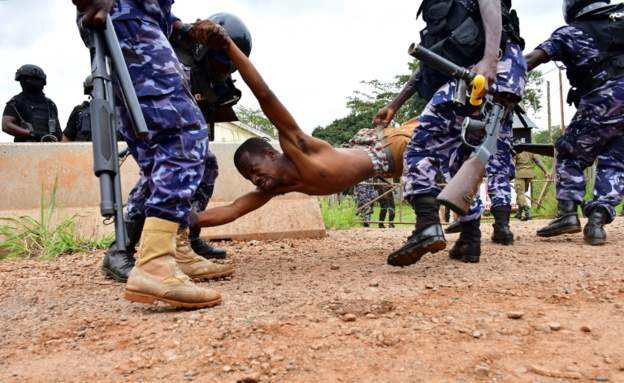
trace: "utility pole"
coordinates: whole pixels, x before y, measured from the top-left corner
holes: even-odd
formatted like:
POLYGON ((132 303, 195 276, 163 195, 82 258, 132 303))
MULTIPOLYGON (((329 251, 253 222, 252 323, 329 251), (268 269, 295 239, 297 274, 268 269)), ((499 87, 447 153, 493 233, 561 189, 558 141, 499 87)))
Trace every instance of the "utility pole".
POLYGON ((551 86, 550 81, 547 81, 547 117, 548 129, 551 142, 553 141, 552 130, 552 119, 551 98, 551 86))
POLYGON ((563 89, 562 70, 563 69, 559 68, 559 80, 560 102, 560 117, 561 121, 560 126, 560 133, 562 137, 563 135, 565 130, 564 119, 565 118, 564 113, 564 106, 563 89))

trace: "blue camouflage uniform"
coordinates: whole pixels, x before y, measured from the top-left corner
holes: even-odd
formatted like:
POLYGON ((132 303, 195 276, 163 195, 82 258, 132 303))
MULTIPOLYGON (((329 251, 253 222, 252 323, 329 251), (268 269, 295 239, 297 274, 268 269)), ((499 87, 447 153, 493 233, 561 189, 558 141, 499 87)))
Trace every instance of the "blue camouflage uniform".
MULTIPOLYGON (((564 134, 557 142, 557 178, 556 183, 558 200, 584 201, 586 182, 583 171, 597 160, 597 171, 592 200, 584 205, 586 216, 592 208, 599 205, 607 209, 609 215, 608 222, 612 222, 616 214, 615 207, 621 202, 624 195, 624 78, 607 81, 601 86, 584 95, 577 106, 577 111, 564 134)), ((551 60, 560 61, 570 68, 587 68, 588 74, 593 61, 600 53, 592 37, 580 29, 572 26, 565 26, 558 29, 544 42, 537 47, 545 52, 551 60)), ((596 75, 597 80, 606 80, 607 73, 603 72, 596 75)))
MULTIPOLYGON (((436 174, 441 173, 447 181, 458 171, 464 161, 470 156, 472 149, 461 143, 461 127, 464 119, 479 112, 478 108, 467 105, 463 107, 455 107, 452 100, 458 82, 452 80, 437 91, 429 102, 419 118, 420 128, 415 130, 404 157, 404 174, 402 180, 405 186, 404 194, 408 199, 421 195, 437 196, 441 189, 435 182, 436 174)), ((488 179, 488 191, 494 207, 511 205, 511 188, 509 180, 514 176, 514 167, 512 157, 512 116, 510 112, 502 124, 497 144, 497 151, 490 160, 486 168, 488 179)), ((507 42, 497 67, 496 89, 500 93, 509 93, 521 98, 527 81, 527 67, 520 47, 516 44, 507 42)), ((472 203, 469 213, 460 218, 462 222, 472 221, 480 217, 484 209, 482 201, 477 197, 472 203)))
POLYGON ((357 204, 358 214, 362 219, 364 223, 370 222, 373 211, 373 204, 369 204, 368 206, 364 207, 363 206, 371 202, 377 197, 377 193, 373 184, 374 180, 371 178, 357 184, 355 187, 355 193, 357 204))
POLYGON ((141 216, 156 217, 177 222, 183 227, 187 227, 191 206, 191 200, 205 174, 204 170, 208 147, 208 129, 201 112, 194 100, 184 74, 184 68, 177 58, 167 38, 171 34, 174 17, 171 12, 172 0, 121 0, 116 2, 111 14, 115 28, 149 131, 148 139, 142 140, 137 138, 132 129, 129 116, 118 93, 116 101, 118 128, 128 144, 129 150, 141 168, 141 177, 131 195, 129 215, 142 212, 141 216))

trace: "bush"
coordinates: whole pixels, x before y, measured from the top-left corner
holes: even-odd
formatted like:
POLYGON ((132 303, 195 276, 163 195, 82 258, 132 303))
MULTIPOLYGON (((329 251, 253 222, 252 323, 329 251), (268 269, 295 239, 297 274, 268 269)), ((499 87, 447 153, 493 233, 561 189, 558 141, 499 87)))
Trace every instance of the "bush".
POLYGON ((78 232, 72 218, 67 218, 55 227, 51 227, 51 219, 55 210, 55 202, 57 187, 56 180, 46 205, 43 188, 41 190, 39 220, 31 217, 7 218, 0 218, 4 224, 0 225, 0 259, 24 257, 25 258, 52 259, 61 255, 79 252, 85 252, 107 247, 112 240, 110 236, 98 239, 85 239, 78 232))

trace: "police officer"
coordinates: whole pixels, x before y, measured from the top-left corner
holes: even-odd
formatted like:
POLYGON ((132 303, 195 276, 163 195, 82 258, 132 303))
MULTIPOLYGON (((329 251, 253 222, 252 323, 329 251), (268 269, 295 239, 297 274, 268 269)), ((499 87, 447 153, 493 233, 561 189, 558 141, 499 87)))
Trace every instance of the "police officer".
POLYGON ((22 88, 22 92, 11 99, 4 109, 2 121, 2 131, 15 137, 13 142, 55 142, 60 140, 62 136, 57 108, 53 101, 46 97, 43 91, 46 81, 46 75, 42 69, 35 65, 26 64, 18 69, 14 79, 19 82, 22 88))
POLYGON ((527 56, 529 70, 552 60, 564 62, 572 88, 567 101, 576 104, 577 111, 564 134, 557 142, 556 183, 558 206, 558 216, 545 227, 536 232, 538 236, 549 237, 582 231, 577 211, 584 199, 586 183, 583 171, 597 160, 597 171, 592 200, 584 204, 584 213, 589 219, 583 231, 585 242, 591 245, 600 245, 606 243, 606 233, 603 226, 613 221, 615 214, 615 207, 621 202, 624 191, 624 104, 624 4, 610 5, 610 1, 584 0, 564 0, 563 8, 566 25, 554 31, 552 35, 527 56))
MULTIPOLYGON (((531 219, 531 215, 529 205, 525 194, 528 190, 535 175, 533 167, 533 164, 537 165, 545 176, 547 176, 547 172, 544 166, 540 160, 535 154, 524 151, 515 155, 515 160, 516 176, 514 180, 514 185, 518 210, 515 218, 526 221, 531 219)), ((520 142, 524 142, 523 138, 520 142)))
POLYGON ((395 202, 392 184, 383 178, 377 176, 375 180, 376 181, 375 188, 376 193, 379 197, 378 201, 380 206, 379 215, 379 228, 385 228, 385 220, 387 214, 388 216, 388 223, 390 228, 394 228, 395 210, 395 202))
MULTIPOLYGON (((193 98, 185 79, 184 70, 167 39, 173 29, 180 30, 185 26, 173 17, 171 10, 173 0, 142 2, 134 0, 72 0, 82 14, 80 20, 87 25, 101 28, 109 12, 148 127, 149 135, 144 140, 134 135, 127 109, 120 98, 116 100, 116 115, 120 130, 141 170, 142 181, 148 184, 150 193, 143 211, 146 218, 143 226, 136 264, 129 275, 124 297, 132 302, 149 303, 160 301, 178 307, 195 308, 212 306, 221 303, 221 295, 213 290, 197 286, 191 281, 231 275, 235 269, 230 265, 216 265, 190 251, 188 240, 189 217, 192 209, 191 200, 202 178, 208 145, 208 129, 202 114, 193 98)), ((209 46, 220 47, 227 43, 226 35, 222 28, 212 22, 204 20, 187 27, 183 31, 191 41, 209 46)))
MULTIPOLYGON (((526 79, 526 64, 522 55, 523 42, 519 33, 519 22, 509 0, 424 0, 419 11, 426 22, 426 28, 421 33, 421 44, 457 63, 485 76, 491 84, 496 84, 497 100, 507 106, 508 112, 502 127, 497 151, 491 159, 487 168, 491 188, 495 190, 499 208, 493 211, 499 225, 495 225, 493 240, 509 245, 514 239, 508 227, 511 199, 511 190, 509 179, 513 169, 511 158, 511 107, 522 97, 526 79)), ((460 136, 461 123, 464 118, 474 113, 475 109, 469 106, 455 107, 452 102, 457 82, 441 75, 431 68, 423 67, 419 72, 415 73, 395 100, 379 111, 374 121, 388 123, 401 105, 417 91, 425 99, 430 101, 420 117, 421 127, 415 131, 404 157, 405 165, 404 175, 405 195, 416 212, 417 219, 416 228, 403 247, 390 254, 387 263, 397 266, 405 266, 418 261, 424 254, 444 249, 446 244, 438 214, 439 207, 436 198, 440 190, 435 181, 439 169, 448 168, 450 175, 454 175, 462 163, 470 154, 469 148, 462 146, 460 136)), ((480 218, 483 208, 481 201, 477 199, 466 216, 461 217, 462 229, 460 237, 450 252, 451 258, 469 262, 478 262, 480 255, 480 218)))
POLYGON ((372 177, 368 179, 359 183, 355 186, 354 191, 356 199, 357 207, 357 213, 362 220, 363 227, 369 227, 373 211, 373 203, 371 203, 377 196, 373 183, 374 181, 372 177))
MULTIPOLYGON (((214 123, 235 120, 236 118, 232 108, 240 99, 241 93, 234 85, 231 75, 235 69, 228 57, 222 51, 212 50, 204 45, 190 42, 184 29, 189 29, 190 24, 184 24, 172 34, 170 40, 178 58, 185 64, 185 75, 191 86, 191 91, 211 129, 211 137, 214 137, 214 123)), ((134 254, 145 219, 145 203, 150 194, 147 177, 141 177, 130 193, 127 207, 126 226, 129 242, 126 252, 118 251, 114 241, 106 253, 101 269, 108 276, 120 282, 125 282, 134 264, 134 254)), ((191 202, 194 211, 204 211, 214 191, 215 181, 218 175, 217 159, 209 150, 204 160, 204 173, 191 202)), ((245 54, 250 55, 252 46, 250 32, 242 21, 234 15, 225 13, 212 15, 208 20, 223 27, 230 37, 245 54)), ((200 228, 190 228, 189 233, 190 246, 193 251, 207 259, 223 259, 227 256, 225 250, 214 246, 200 238, 200 228)))
POLYGON ((63 142, 90 142, 92 139, 90 124, 90 114, 89 110, 90 104, 90 100, 86 100, 74 107, 68 119, 65 130, 63 132, 63 142))

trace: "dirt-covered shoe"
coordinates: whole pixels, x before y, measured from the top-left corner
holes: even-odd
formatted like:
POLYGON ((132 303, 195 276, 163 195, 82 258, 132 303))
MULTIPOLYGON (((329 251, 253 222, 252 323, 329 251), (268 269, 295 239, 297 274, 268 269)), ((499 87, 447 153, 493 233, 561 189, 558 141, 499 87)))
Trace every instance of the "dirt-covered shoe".
POLYGON ((216 263, 206 259, 198 255, 191 249, 188 237, 188 230, 180 230, 176 237, 176 249, 174 257, 181 270, 193 280, 205 280, 222 278, 232 275, 235 269, 231 263, 216 263))
POLYGON ((546 226, 537 231, 537 236, 542 237, 551 237, 565 234, 569 234, 581 232, 581 226, 577 211, 579 203, 575 201, 562 200, 558 201, 558 216, 546 226))
POLYGON ((175 239, 178 227, 177 223, 153 217, 148 217, 145 222, 138 253, 138 259, 130 274, 126 285, 125 298, 130 301, 149 304, 159 301, 169 304, 175 307, 190 308, 202 308, 216 305, 221 302, 221 295, 216 291, 197 286, 180 270, 174 257, 175 251, 175 239))
POLYGON ((446 249, 446 241, 440 224, 434 224, 420 230, 413 232, 402 247, 394 251, 388 256, 387 263, 393 266, 404 267, 415 263, 419 261, 423 255, 430 252, 433 253, 446 249))

